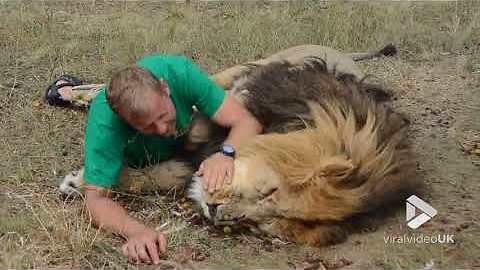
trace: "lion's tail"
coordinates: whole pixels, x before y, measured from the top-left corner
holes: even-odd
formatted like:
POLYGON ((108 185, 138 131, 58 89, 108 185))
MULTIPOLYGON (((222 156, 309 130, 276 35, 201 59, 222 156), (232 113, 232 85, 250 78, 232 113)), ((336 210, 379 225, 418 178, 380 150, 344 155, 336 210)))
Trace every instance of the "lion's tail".
POLYGON ((389 57, 394 56, 398 54, 398 47, 391 43, 385 46, 381 49, 376 51, 366 52, 350 53, 346 55, 350 56, 355 62, 359 61, 368 60, 375 58, 385 57, 389 57))

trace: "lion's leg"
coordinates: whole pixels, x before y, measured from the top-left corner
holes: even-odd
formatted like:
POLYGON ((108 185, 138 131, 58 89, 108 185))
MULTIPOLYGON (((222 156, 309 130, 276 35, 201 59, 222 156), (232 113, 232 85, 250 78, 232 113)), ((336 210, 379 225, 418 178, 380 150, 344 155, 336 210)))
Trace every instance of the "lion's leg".
POLYGON ((234 81, 245 74, 250 70, 250 67, 246 64, 240 64, 238 65, 237 65, 217 73, 211 76, 210 79, 211 79, 215 82, 221 87, 226 90, 230 90, 232 88, 233 84, 234 81))
POLYGON ((88 84, 84 85, 80 85, 72 87, 71 96, 71 101, 74 106, 81 107, 88 107, 91 102, 97 95, 100 91, 100 90, 105 88, 105 84, 88 84))
POLYGON ((345 228, 339 224, 331 224, 327 223, 321 224, 306 223, 299 220, 287 219, 279 219, 267 224, 260 224, 259 228, 263 231, 271 235, 274 235, 292 242, 314 246, 321 246, 333 244, 341 242, 345 240, 347 235, 347 232, 345 228))
POLYGON ((185 150, 193 152, 199 149, 200 145, 207 143, 211 138, 214 131, 214 123, 210 119, 198 112, 195 112, 189 131, 186 135, 186 140, 185 138, 184 146, 185 150))
POLYGON ((174 160, 168 160, 152 166, 141 169, 125 168, 121 171, 119 186, 120 190, 137 193, 148 193, 156 191, 160 191, 161 192, 173 189, 183 189, 193 174, 192 168, 185 162, 174 160))
MULTIPOLYGON (((173 188, 182 189, 193 174, 193 170, 187 163, 175 160, 168 160, 152 166, 141 169, 136 169, 125 167, 121 171, 118 190, 136 193, 147 193, 157 191, 167 191, 173 188)), ((82 168, 81 170, 72 172, 65 176, 62 181, 59 188, 61 192, 67 195, 70 195, 76 192, 81 192, 84 184, 83 177, 83 173, 84 169, 82 168)))

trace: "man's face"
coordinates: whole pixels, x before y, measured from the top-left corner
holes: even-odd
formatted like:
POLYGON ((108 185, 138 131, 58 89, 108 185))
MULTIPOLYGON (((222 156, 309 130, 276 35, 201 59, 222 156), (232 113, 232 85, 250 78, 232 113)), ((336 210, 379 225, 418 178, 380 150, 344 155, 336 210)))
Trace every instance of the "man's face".
POLYGON ((169 137, 174 135, 176 131, 176 113, 174 105, 169 95, 169 91, 168 86, 164 83, 161 84, 162 89, 161 90, 164 95, 152 91, 145 93, 145 105, 150 113, 147 116, 141 119, 128 119, 128 122, 136 129, 145 134, 156 134, 165 137, 169 137))

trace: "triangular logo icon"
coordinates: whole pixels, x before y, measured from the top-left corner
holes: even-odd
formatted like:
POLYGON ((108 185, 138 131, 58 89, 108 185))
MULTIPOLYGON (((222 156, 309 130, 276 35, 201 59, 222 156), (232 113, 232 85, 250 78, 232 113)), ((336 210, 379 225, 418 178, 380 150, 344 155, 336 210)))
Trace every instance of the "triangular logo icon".
POLYGON ((418 197, 413 195, 407 198, 406 205, 406 216, 407 226, 413 229, 415 229, 419 227, 426 222, 432 218, 439 212, 430 205, 418 197), (417 208, 420 213, 416 216, 417 208))

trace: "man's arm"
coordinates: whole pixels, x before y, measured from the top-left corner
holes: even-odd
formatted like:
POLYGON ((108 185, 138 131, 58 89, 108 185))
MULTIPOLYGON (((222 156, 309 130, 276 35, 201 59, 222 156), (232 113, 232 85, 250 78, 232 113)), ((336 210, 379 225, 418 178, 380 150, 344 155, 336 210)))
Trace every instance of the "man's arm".
MULTIPOLYGON (((236 150, 246 141, 262 131, 262 126, 256 119, 231 96, 226 96, 224 101, 212 118, 214 122, 224 127, 230 128, 230 131, 225 143, 232 145, 236 150)), ((225 179, 228 183, 232 180, 234 167, 233 164, 233 158, 232 158, 219 153, 213 155, 201 164, 196 174, 203 175, 204 181, 204 186, 208 189, 209 193, 219 189, 223 186, 225 179)))
POLYGON ((258 134, 262 131, 262 126, 253 116, 250 112, 249 112, 231 96, 227 95, 223 103, 215 114, 212 119, 215 123, 222 126, 231 128, 228 136, 225 142, 232 145, 237 149, 248 139, 258 134))
POLYGON ((167 244, 165 236, 161 233, 156 232, 148 228, 140 222, 129 216, 126 210, 120 205, 109 198, 110 190, 92 185, 87 185, 85 189, 86 205, 95 223, 100 227, 104 227, 114 232, 122 235, 127 239, 127 243, 122 248, 123 254, 135 262, 144 262, 158 264, 160 260, 158 251, 165 252, 167 244))

